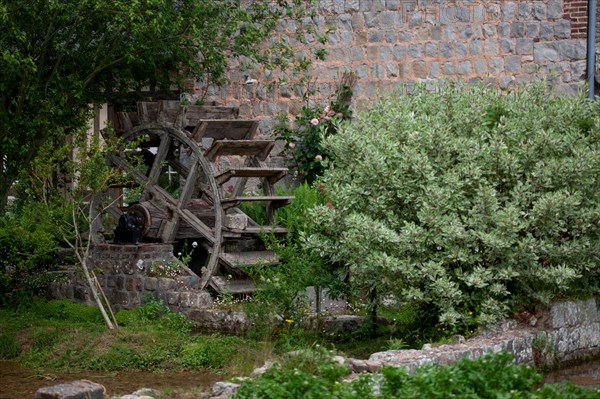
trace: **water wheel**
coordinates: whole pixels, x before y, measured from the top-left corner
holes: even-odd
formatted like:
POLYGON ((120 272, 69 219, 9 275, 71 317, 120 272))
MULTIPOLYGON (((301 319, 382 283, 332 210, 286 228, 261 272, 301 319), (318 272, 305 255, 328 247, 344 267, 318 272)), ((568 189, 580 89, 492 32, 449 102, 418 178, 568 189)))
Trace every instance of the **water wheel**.
POLYGON ((129 177, 121 187, 125 200, 122 206, 109 209, 109 214, 120 218, 124 213, 134 216, 142 232, 142 241, 171 243, 179 247, 194 243, 194 256, 191 268, 200 278, 200 289, 208 285, 220 293, 244 294, 254 291, 254 285, 243 269, 258 263, 274 263, 278 261, 274 253, 266 250, 260 239, 261 232, 285 233, 285 229, 274 225, 274 212, 276 208, 289 204, 293 198, 275 195, 274 184, 287 174, 287 169, 269 167, 264 163, 274 145, 274 140, 255 139, 259 121, 234 119, 237 113, 233 108, 183 105, 175 101, 138 103, 137 112, 117 113, 116 130, 123 143, 123 149, 108 156, 110 163, 129 177), (267 225, 261 225, 239 208, 243 202, 256 202, 263 206, 267 225), (260 195, 249 189, 260 189, 260 195), (128 201, 135 193, 135 202, 128 201))

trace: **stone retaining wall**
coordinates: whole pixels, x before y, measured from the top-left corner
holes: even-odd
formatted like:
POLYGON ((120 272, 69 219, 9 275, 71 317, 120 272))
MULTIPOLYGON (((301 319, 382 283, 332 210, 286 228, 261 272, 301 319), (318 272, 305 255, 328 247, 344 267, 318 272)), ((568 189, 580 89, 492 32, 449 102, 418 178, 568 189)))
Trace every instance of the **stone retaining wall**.
POLYGON ((508 321, 463 343, 433 347, 426 345, 420 350, 398 350, 373 353, 368 360, 347 359, 354 372, 378 371, 383 365, 408 367, 409 371, 426 364, 450 364, 465 357, 476 358, 486 354, 504 351, 512 354, 517 363, 530 364, 540 367, 552 367, 557 365, 600 355, 600 310, 596 300, 592 299, 587 301, 569 302, 560 302, 553 305, 548 313, 539 319, 532 319, 531 324, 526 326, 520 325, 513 321, 508 321))
MULTIPOLYGON (((92 247, 88 260, 90 269, 95 271, 99 282, 114 310, 132 309, 144 304, 147 298, 162 300, 173 310, 187 313, 191 310, 212 308, 213 302, 209 293, 198 289, 199 278, 173 255, 173 247, 169 244, 152 244, 133 245, 103 244, 92 247)), ((55 298, 67 298, 79 303, 95 306, 87 284, 81 273, 74 272, 68 282, 52 284, 51 296, 55 298)))

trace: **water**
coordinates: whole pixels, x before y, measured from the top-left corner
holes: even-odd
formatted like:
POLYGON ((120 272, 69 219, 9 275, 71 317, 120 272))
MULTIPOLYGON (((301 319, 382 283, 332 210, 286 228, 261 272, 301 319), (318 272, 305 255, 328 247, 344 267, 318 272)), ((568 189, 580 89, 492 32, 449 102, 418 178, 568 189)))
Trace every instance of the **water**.
POLYGON ((544 380, 544 383, 551 383, 569 381, 576 385, 591 389, 600 389, 600 358, 592 361, 587 362, 567 368, 555 371, 547 375, 544 380))
POLYGON ((33 370, 21 367, 16 362, 8 361, 0 361, 0 399, 31 399, 39 388, 82 379, 89 380, 101 384, 106 387, 107 391, 106 397, 129 394, 143 387, 148 387, 161 390, 170 389, 183 389, 187 390, 198 389, 208 390, 215 382, 223 380, 228 376, 211 373, 193 372, 177 372, 159 373, 130 371, 114 372, 107 372, 93 371, 77 373, 45 373, 37 374, 33 370))

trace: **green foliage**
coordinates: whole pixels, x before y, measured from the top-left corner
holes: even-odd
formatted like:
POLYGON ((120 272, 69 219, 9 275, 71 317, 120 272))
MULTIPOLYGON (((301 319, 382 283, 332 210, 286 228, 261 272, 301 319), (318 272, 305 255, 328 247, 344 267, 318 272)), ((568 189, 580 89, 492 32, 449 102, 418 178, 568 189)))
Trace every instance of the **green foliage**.
POLYGON ((322 399, 337 398, 336 394, 339 389, 339 380, 349 373, 348 369, 328 359, 325 353, 317 352, 304 352, 290 359, 282 365, 272 367, 263 375, 252 381, 244 381, 233 398, 237 399, 264 398, 276 399, 293 398, 318 398, 322 399))
POLYGON ((190 323, 183 315, 168 311, 162 302, 150 301, 144 306, 132 311, 120 311, 116 315, 121 327, 116 331, 106 331, 98 309, 63 301, 39 301, 26 308, 22 307, 17 310, 0 309, 0 359, 14 359, 29 367, 51 371, 67 371, 94 370, 113 371, 126 369, 149 370, 206 370, 248 372, 265 360, 263 347, 257 343, 237 337, 209 336, 190 334, 190 323))
POLYGON ((428 307, 437 317, 436 324, 455 326, 492 323, 518 303, 527 305, 545 303, 556 297, 579 294, 592 295, 600 292, 600 270, 597 260, 600 228, 600 175, 598 169, 600 154, 599 102, 589 102, 583 96, 567 97, 556 96, 540 83, 504 94, 486 87, 449 84, 429 93, 422 86, 409 95, 396 95, 383 99, 327 140, 325 145, 334 154, 335 164, 324 174, 323 183, 332 206, 315 207, 310 217, 320 224, 320 231, 306 238, 305 244, 331 261, 344 264, 359 290, 394 296, 401 302, 414 302, 428 307))
POLYGON ((307 105, 303 106, 300 114, 291 125, 286 116, 279 118, 279 124, 273 128, 277 139, 285 140, 285 154, 288 158, 288 164, 298 175, 300 180, 312 184, 325 170, 331 157, 330 151, 322 145, 322 139, 336 133, 341 122, 351 118, 352 113, 349 108, 352 91, 356 78, 353 73, 348 73, 343 78, 339 88, 335 94, 335 98, 325 107, 315 107, 311 105, 307 95, 307 105))
MULTIPOLYGON (((19 175, 27 175, 34 158, 47 152, 46 144, 60 146, 65 136, 85 125, 93 112, 91 104, 111 103, 120 106, 142 96, 142 89, 149 88, 152 95, 164 98, 172 97, 171 88, 175 85, 182 87, 185 79, 194 78, 207 89, 213 84, 223 84, 225 75, 229 59, 243 56, 248 68, 258 61, 272 70, 292 68, 300 73, 308 68, 308 60, 296 69, 295 54, 288 38, 282 37, 263 46, 264 39, 271 38, 282 14, 299 19, 309 15, 313 1, 277 1, 264 0, 242 2, 191 0, 174 3, 170 0, 82 0, 74 2, 35 0, 20 2, 1 0, 0 5, 0 68, 0 146, 0 209, 4 209, 8 191, 19 175)), ((300 23, 301 27, 313 25, 308 17, 306 24, 300 23)))
POLYGON ((306 182, 285 194, 294 196, 295 200, 289 205, 278 210, 277 221, 290 232, 283 240, 272 236, 264 236, 268 248, 277 253, 282 263, 276 267, 266 265, 252 268, 249 272, 259 282, 257 291, 245 309, 255 322, 255 329, 270 329, 272 325, 276 325, 275 330, 269 332, 278 337, 281 350, 290 350, 305 344, 305 336, 310 336, 301 328, 302 322, 310 308, 307 296, 307 286, 326 287, 333 281, 340 281, 332 273, 332 269, 318 254, 304 249, 298 244, 298 238, 312 227, 308 219, 308 210, 326 201, 325 191, 309 186, 306 182))
POLYGON ((44 290, 53 277, 45 272, 55 269, 57 265, 58 238, 43 207, 34 204, 20 207, 14 205, 0 220, 0 306, 11 304, 17 304, 21 298, 38 294, 44 290))
POLYGON ((117 313, 116 317, 118 325, 131 327, 140 326, 147 326, 151 325, 157 328, 161 328, 183 334, 188 334, 193 326, 193 322, 185 317, 182 313, 174 312, 169 309, 163 301, 147 298, 144 305, 132 310, 123 310, 117 313))
POLYGON ((230 360, 240 348, 238 347, 247 343, 242 339, 237 337, 222 337, 217 335, 212 337, 206 337, 201 340, 196 340, 182 346, 180 353, 177 359, 178 364, 185 369, 190 369, 195 370, 206 369, 221 370, 226 367, 230 360))
POLYGON ((599 393, 569 384, 548 385, 538 389, 538 384, 542 377, 536 371, 525 366, 512 364, 510 356, 505 353, 473 360, 465 359, 451 366, 425 366, 418 369, 412 374, 408 374, 404 368, 384 367, 379 374, 365 374, 350 382, 341 383, 341 379, 346 375, 347 369, 330 361, 324 360, 310 370, 288 365, 273 368, 255 380, 243 382, 234 399, 256 398, 316 398, 359 399, 382 398, 390 399, 455 398, 489 399, 506 398, 539 399, 563 398, 576 399, 596 398, 599 393))

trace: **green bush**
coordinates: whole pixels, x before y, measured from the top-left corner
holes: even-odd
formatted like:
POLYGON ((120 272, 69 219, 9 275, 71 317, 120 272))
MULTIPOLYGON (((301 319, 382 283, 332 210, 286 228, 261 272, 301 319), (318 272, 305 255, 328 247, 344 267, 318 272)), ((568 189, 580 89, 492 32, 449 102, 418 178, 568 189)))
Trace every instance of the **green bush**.
POLYGON ((311 369, 293 364, 286 364, 271 369, 255 380, 244 381, 234 399, 262 398, 277 399, 291 398, 300 399, 322 398, 351 399, 369 399, 373 398, 400 399, 460 398, 481 399, 515 398, 528 399, 590 399, 598 397, 598 392, 567 384, 547 385, 538 389, 542 376, 526 366, 512 364, 510 356, 505 353, 473 360, 465 359, 452 366, 427 366, 419 368, 412 374, 408 374, 404 368, 384 367, 380 373, 362 375, 351 382, 341 383, 341 379, 348 373, 347 369, 330 361, 323 360, 311 369))
POLYGON ((492 323, 517 304, 534 305, 567 295, 591 295, 600 293, 600 269, 598 263, 600 224, 600 103, 587 101, 583 96, 571 97, 556 96, 541 84, 505 93, 484 87, 449 83, 434 92, 427 92, 422 86, 409 95, 396 95, 383 99, 327 140, 325 145, 334 155, 335 162, 322 179, 332 207, 317 206, 310 215, 319 231, 306 239, 306 246, 332 262, 342 262, 348 269, 353 283, 368 294, 372 302, 391 295, 404 302, 420 303, 434 310, 440 323, 451 326, 492 323))
POLYGON ((0 219, 0 306, 10 304, 17 304, 22 297, 28 297, 43 292, 47 284, 55 278, 47 272, 56 268, 58 247, 59 240, 48 216, 48 210, 41 204, 30 204, 23 206, 14 206, 4 215, 0 219))

